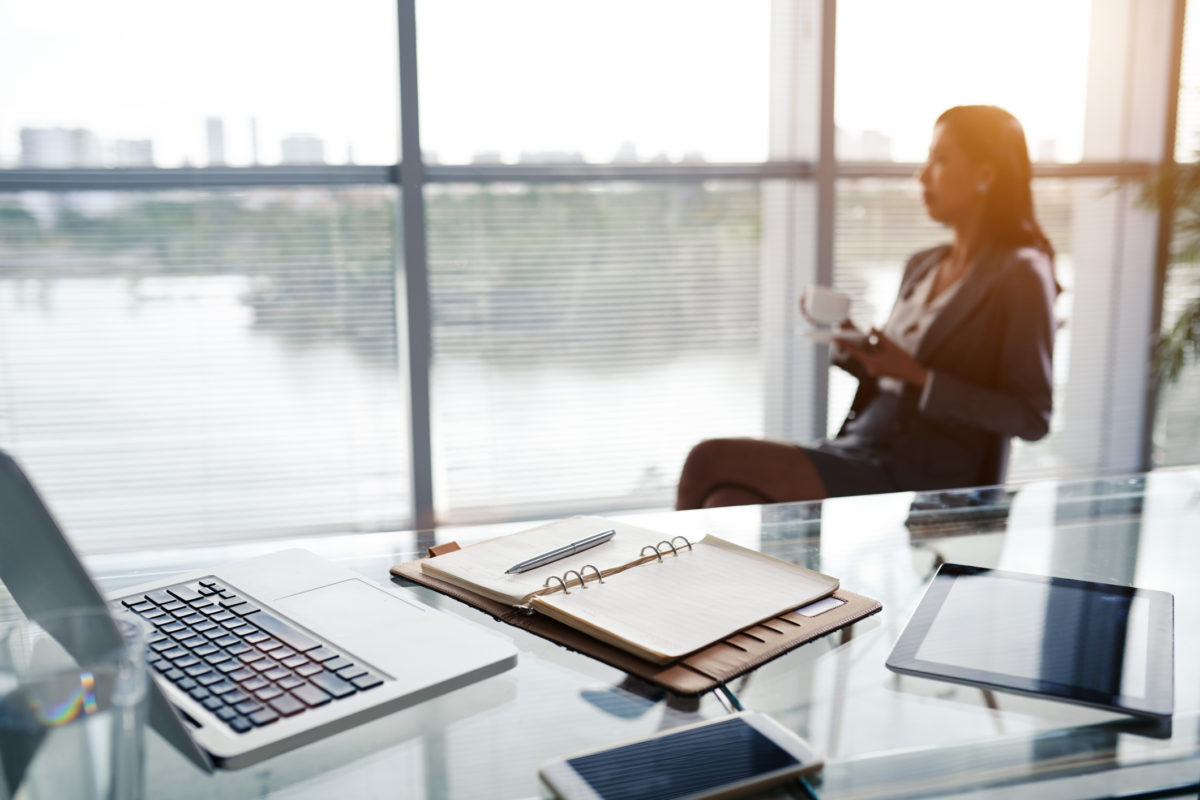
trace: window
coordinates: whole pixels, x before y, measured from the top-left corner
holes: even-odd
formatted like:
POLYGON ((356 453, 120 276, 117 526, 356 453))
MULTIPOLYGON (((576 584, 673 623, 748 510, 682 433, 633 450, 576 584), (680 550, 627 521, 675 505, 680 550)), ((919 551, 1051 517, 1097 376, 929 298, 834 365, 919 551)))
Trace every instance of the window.
POLYGON ((405 378, 397 346, 392 239, 393 190, 383 187, 346 187, 337 189, 0 195, 0 364, 0 435, 42 488, 65 528, 90 549, 222 535, 401 527, 410 520, 405 378))

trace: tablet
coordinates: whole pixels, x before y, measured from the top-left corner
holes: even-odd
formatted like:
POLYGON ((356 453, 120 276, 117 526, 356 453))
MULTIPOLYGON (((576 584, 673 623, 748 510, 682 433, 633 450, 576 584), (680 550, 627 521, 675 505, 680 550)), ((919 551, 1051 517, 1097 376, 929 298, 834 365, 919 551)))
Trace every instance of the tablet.
POLYGON ((1173 596, 1168 592, 945 563, 939 569, 885 664, 895 672, 1064 701, 1152 718, 1170 717, 1173 710, 1173 596))

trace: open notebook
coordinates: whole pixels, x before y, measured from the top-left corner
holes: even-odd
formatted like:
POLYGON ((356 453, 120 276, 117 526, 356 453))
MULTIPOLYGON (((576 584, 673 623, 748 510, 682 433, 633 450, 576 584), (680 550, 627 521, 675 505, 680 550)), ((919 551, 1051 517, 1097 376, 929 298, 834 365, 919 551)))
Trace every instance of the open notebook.
POLYGON ((878 602, 841 590, 837 579, 709 535, 693 542, 614 520, 591 517, 574 517, 462 548, 452 544, 435 549, 437 556, 395 566, 391 572, 455 597, 508 622, 684 693, 706 682, 669 674, 676 664, 706 675, 708 687, 880 609, 878 602), (506 574, 511 565, 610 528, 616 532, 608 542, 527 572, 506 574))

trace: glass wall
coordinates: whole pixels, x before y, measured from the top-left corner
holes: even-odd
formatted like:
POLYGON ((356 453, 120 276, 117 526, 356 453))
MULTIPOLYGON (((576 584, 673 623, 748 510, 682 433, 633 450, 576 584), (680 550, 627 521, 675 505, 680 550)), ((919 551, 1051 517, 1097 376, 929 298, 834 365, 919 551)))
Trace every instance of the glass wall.
MULTIPOLYGON (((1060 254, 1055 414, 1048 439, 1015 447, 1010 480, 1110 469, 1094 446, 1104 413, 1077 414, 1110 364, 1097 337, 1075 335, 1076 322, 1127 315, 1107 294, 1078 290, 1103 282, 1120 298, 1127 278, 1153 269, 1153 254, 1123 235, 1135 192, 1116 183, 1146 164, 1086 162, 1090 141, 1123 138, 1091 118, 1090 95, 1126 63, 1097 45, 1094 0, 1021 1, 982 8, 950 0, 841 0, 829 40, 819 0, 566 4, 540 0, 358 0, 329 9, 274 2, 207 5, 178 37, 179 18, 144 0, 123 0, 100 11, 72 0, 0 5, 0 68, 27 77, 0 88, 0 446, 25 463, 71 534, 89 550, 249 535, 411 526, 420 508, 447 524, 669 506, 686 451, 702 437, 747 435, 806 441, 840 426, 855 386, 840 370, 825 375, 824 350, 800 334, 795 301, 803 284, 825 278, 854 297, 853 316, 862 326, 886 319, 907 256, 948 236, 925 217, 915 179, 936 115, 955 103, 1000 103, 1023 120, 1037 165, 1037 212, 1060 254), (412 170, 424 217, 425 261, 404 275, 396 167, 401 107, 420 135, 427 171, 412 170), (398 97, 397 29, 415 17, 419 96, 398 97), (432 359, 428 377, 428 405, 409 402, 410 349, 428 346, 432 359), (822 113, 837 124, 832 159, 819 148, 822 113), (432 458, 415 457, 410 429, 432 437, 432 458), (822 75, 822 44, 836 44, 836 71, 822 75), (816 226, 832 219, 832 255, 816 226), (432 484, 432 509, 412 488, 432 484), (1040 57, 1012 59, 1011 42, 1040 57)), ((1161 397, 1155 463, 1195 461, 1195 370, 1161 397)), ((1165 318, 1197 294, 1196 271, 1179 265, 1168 280, 1165 318)), ((1184 72, 1179 143, 1200 141, 1186 121, 1195 84, 1184 72)), ((1137 86, 1108 95, 1144 98, 1137 86)))
MULTIPOLYGON (((1164 380, 1159 384, 1153 441, 1153 457, 1155 465, 1170 466, 1200 463, 1200 426, 1197 422, 1197 411, 1200 406, 1200 351, 1193 348, 1191 360, 1184 366, 1175 380, 1164 380)), ((1184 318, 1196 313, 1200 299, 1200 230, 1200 197, 1196 193, 1176 210, 1173 254, 1167 273, 1162 306, 1162 330, 1165 336, 1184 318)), ((1200 19, 1193 8, 1187 16, 1184 32, 1183 62, 1180 78, 1179 107, 1175 157, 1186 172, 1200 169, 1200 19)))
POLYGON ((385 186, 296 190, 46 193, 0 194, 0 440, 31 472, 64 526, 94 549, 172 538, 177 541, 223 535, 403 526, 411 517, 405 381, 397 335, 392 241, 394 190, 385 186))
POLYGON ((462 185, 431 186, 427 195, 434 352, 435 476, 441 516, 458 520, 568 513, 573 510, 672 505, 678 468, 692 443, 711 435, 762 435, 762 363, 759 350, 760 192, 756 183, 715 182, 462 185))

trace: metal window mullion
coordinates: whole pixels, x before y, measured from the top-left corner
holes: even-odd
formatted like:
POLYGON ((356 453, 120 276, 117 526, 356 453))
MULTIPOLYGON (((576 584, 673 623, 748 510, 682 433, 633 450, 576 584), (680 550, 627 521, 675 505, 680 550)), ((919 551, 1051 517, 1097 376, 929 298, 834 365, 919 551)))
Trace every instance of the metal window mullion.
MULTIPOLYGON (((816 240, 816 279, 819 284, 833 285, 834 230, 836 215, 836 182, 838 170, 834 145, 836 132, 834 114, 836 19, 836 0, 822 0, 821 21, 821 48, 818 156, 816 168, 817 199, 816 240)), ((812 374, 812 436, 817 439, 826 435, 828 418, 829 364, 822 359, 815 364, 812 374)))
MULTIPOLYGON (((1166 98, 1164 139, 1161 160, 1162 178, 1159 183, 1156 209, 1158 214, 1155 249, 1155 273, 1150 320, 1149 342, 1156 343, 1160 340, 1168 269, 1170 265, 1175 213, 1176 167, 1175 156, 1185 30, 1186 0, 1175 0, 1173 4, 1170 63, 1168 77, 1170 82, 1166 98)), ((1146 398, 1141 445, 1140 470, 1153 469, 1153 437, 1158 405, 1158 383, 1152 350, 1146 384, 1146 398)))
POLYGON ((420 145, 415 0, 397 0, 398 30, 400 130, 399 205, 397 212, 398 237, 403 252, 402 265, 405 283, 407 342, 409 366, 410 424, 413 518, 414 528, 420 530, 431 529, 435 524, 432 477, 431 396, 432 331, 427 255, 424 198, 424 169, 420 145))

